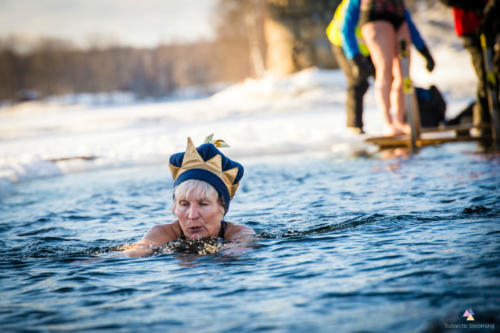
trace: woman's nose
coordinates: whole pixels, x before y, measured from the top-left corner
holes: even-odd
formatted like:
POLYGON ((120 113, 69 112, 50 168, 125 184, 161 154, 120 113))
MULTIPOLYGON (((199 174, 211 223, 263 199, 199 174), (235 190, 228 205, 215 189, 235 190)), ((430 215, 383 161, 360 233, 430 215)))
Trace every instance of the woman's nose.
POLYGON ((197 218, 199 215, 199 209, 196 204, 191 204, 188 213, 188 217, 192 219, 197 218))

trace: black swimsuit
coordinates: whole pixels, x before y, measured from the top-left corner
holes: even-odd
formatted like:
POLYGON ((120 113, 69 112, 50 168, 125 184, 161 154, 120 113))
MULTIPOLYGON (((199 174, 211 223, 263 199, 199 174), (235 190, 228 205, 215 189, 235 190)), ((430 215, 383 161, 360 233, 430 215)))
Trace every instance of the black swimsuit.
MULTIPOLYGON (((225 229, 226 231, 227 222, 223 221, 221 221, 221 227, 219 233, 217 237, 220 238, 224 239, 225 229)), ((182 240, 186 240, 185 234, 183 232, 181 227, 181 238, 182 240)))
POLYGON ((366 11, 362 11, 361 14, 361 20, 362 24, 374 21, 384 21, 388 22, 393 25, 395 31, 398 31, 399 27, 405 22, 405 18, 398 15, 396 15, 392 13, 373 13, 366 11))
POLYGON ((402 0, 361 0, 360 25, 370 22, 382 20, 388 22, 393 25, 396 32, 405 21, 404 10, 404 4, 402 0))

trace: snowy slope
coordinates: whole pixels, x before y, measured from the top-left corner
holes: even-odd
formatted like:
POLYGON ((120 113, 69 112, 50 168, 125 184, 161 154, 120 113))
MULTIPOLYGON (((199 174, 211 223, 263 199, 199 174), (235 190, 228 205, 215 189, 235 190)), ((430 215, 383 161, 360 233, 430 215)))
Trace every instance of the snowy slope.
MULTIPOLYGON (((354 135, 345 129, 345 79, 340 71, 311 68, 285 78, 279 78, 268 75, 258 80, 249 79, 229 87, 210 97, 181 101, 122 104, 118 106, 66 105, 51 103, 27 103, 0 110, 0 196, 9 192, 15 182, 94 169, 153 163, 167 163, 170 154, 185 149, 186 136, 191 136, 197 144, 202 143, 204 137, 211 133, 226 140, 231 146, 226 152, 232 157, 248 157, 314 151, 348 155, 361 152, 373 152, 377 148, 363 142, 364 136, 354 135), (70 157, 93 157, 89 160, 79 159, 61 160, 70 157)), ((460 47, 460 42, 450 29, 451 15, 444 23, 439 21, 448 11, 437 11, 414 17, 436 60, 436 69, 432 74, 427 73, 423 59, 414 51, 412 58, 412 76, 417 86, 426 87, 434 83, 443 91, 448 102, 448 117, 453 116, 471 101, 474 95, 475 79, 468 54, 460 47)), ((367 135, 376 135, 382 132, 382 119, 375 106, 372 89, 366 94, 364 119, 367 135)))

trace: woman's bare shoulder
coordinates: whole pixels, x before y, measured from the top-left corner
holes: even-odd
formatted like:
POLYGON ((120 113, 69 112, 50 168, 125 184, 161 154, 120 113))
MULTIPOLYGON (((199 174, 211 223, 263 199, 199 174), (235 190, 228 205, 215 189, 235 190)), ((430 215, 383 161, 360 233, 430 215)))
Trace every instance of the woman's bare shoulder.
POLYGON ((232 223, 233 222, 227 222, 227 225, 225 233, 225 239, 229 241, 244 241, 253 239, 255 237, 255 233, 253 229, 250 227, 244 225, 232 223))
POLYGON ((180 228, 178 225, 178 221, 169 224, 157 225, 153 226, 140 241, 134 243, 129 246, 123 253, 130 257, 140 257, 150 255, 154 252, 155 249, 160 247, 166 243, 172 240, 176 239, 180 237, 180 228))
POLYGON ((166 243, 175 239, 180 238, 180 231, 179 233, 180 227, 178 221, 174 221, 174 222, 166 224, 158 225, 153 226, 146 234, 143 239, 147 241, 155 246, 160 246, 166 243))

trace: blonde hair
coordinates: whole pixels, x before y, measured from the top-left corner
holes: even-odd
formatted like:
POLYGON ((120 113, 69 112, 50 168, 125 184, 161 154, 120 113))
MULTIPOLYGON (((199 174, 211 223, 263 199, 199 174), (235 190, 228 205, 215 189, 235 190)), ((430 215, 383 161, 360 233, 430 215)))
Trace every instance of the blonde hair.
POLYGON ((221 207, 224 212, 225 207, 223 199, 212 185, 204 181, 196 179, 189 179, 185 181, 174 187, 174 197, 172 209, 175 215, 175 210, 177 202, 176 198, 188 199, 194 197, 202 197, 213 198, 215 194, 217 201, 221 207))

